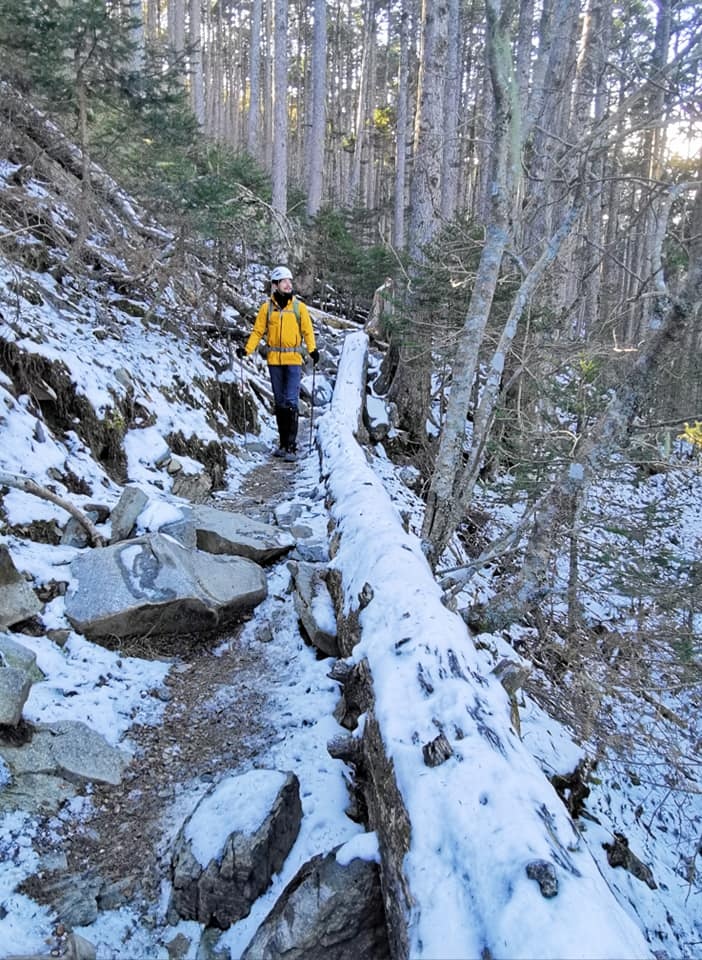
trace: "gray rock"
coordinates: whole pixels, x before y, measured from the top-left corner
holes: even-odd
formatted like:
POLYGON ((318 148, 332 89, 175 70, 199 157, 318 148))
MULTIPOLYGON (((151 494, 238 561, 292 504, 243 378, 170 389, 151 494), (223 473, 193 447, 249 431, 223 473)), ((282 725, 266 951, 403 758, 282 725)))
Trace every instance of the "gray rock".
POLYGON ((10 667, 0 667, 0 725, 17 726, 21 718, 23 708, 31 688, 31 678, 25 671, 10 667))
POLYGON ((75 783, 96 782, 116 785, 120 782, 128 761, 127 756, 107 743, 102 736, 82 722, 63 721, 58 723, 43 725, 37 729, 29 742, 21 746, 0 745, 0 754, 15 776, 31 774, 50 774, 75 783))
POLYGON ((387 437, 391 427, 390 416, 386 402, 381 398, 371 396, 367 396, 365 412, 366 426, 368 430, 370 438, 373 442, 381 442, 387 437))
POLYGON ((97 898, 97 905, 99 910, 103 911, 116 910, 128 904, 133 898, 135 889, 138 885, 139 879, 138 874, 128 874, 116 881, 102 884, 97 898))
POLYGON ((267 563, 277 559, 293 547, 296 541, 290 534, 274 526, 252 519, 245 515, 198 504, 184 510, 184 520, 163 526, 160 532, 173 536, 186 546, 217 555, 228 555, 244 557, 260 563, 267 563))
POLYGON ((32 814, 53 814, 67 801, 76 796, 78 792, 77 786, 60 777, 48 774, 31 774, 14 775, 10 784, 0 790, 0 811, 7 812, 18 810, 32 814))
POLYGON ((83 504, 83 511, 94 523, 99 524, 104 523, 110 517, 110 510, 108 506, 102 503, 96 502, 91 502, 83 504))
POLYGON ((174 472, 172 487, 172 495, 197 503, 207 498, 212 490, 212 480, 208 473, 203 468, 201 472, 195 473, 189 473, 184 470, 181 463, 172 458, 168 469, 170 473, 174 461, 180 468, 174 472))
POLYGON ((128 485, 124 489, 118 502, 112 512, 111 519, 111 534, 110 543, 115 543, 129 538, 136 524, 137 518, 148 502, 148 496, 140 488, 133 485, 128 485))
POLYGON ((313 563, 328 563, 330 558, 329 553, 328 544, 319 542, 302 542, 298 541, 295 551, 295 557, 303 561, 313 563))
POLYGON ((75 517, 71 516, 64 527, 61 536, 61 544, 78 548, 83 548, 89 545, 90 539, 86 529, 75 517))
MULTIPOLYGON (((87 940, 74 932, 70 932, 66 938, 65 943, 61 944, 60 951, 61 960, 96 960, 97 954, 95 946, 87 940)), ((59 956, 59 947, 56 951, 49 954, 44 953, 28 955, 7 955, 3 960, 46 960, 47 956, 59 956)))
POLYGON ((38 614, 42 609, 41 603, 29 584, 16 569, 6 546, 0 544, 0 629, 13 625, 38 614))
POLYGON ((228 948, 218 948, 218 942, 222 935, 221 931, 212 927, 204 929, 198 945, 195 960, 237 960, 237 958, 233 958, 228 948))
POLYGON ((30 675, 32 680, 44 680, 44 674, 36 665, 36 654, 17 641, 8 634, 0 634, 0 664, 6 667, 11 667, 21 670, 30 675))
POLYGON ((180 917, 223 929, 249 914, 252 904, 268 887, 274 874, 280 869, 298 834, 302 815, 298 781, 294 774, 270 770, 252 770, 243 775, 225 778, 209 790, 183 825, 176 839, 171 864, 172 893, 168 916, 170 922, 177 923, 180 917), (218 823, 226 827, 219 835, 215 831, 218 823), (228 816, 228 824, 222 819, 224 810, 228 816))
POLYGON ((66 596, 66 615, 76 630, 92 640, 107 636, 127 637, 154 631, 158 633, 189 633, 214 627, 240 613, 249 611, 267 596, 267 585, 264 570, 249 560, 238 557, 215 557, 200 551, 190 551, 160 532, 85 553, 71 563, 72 584, 66 596))
POLYGON ((337 638, 334 606, 325 580, 326 568, 319 565, 302 562, 289 564, 292 572, 295 586, 294 602, 296 610, 311 643, 320 651, 330 656, 338 657, 340 653, 337 638))
POLYGON ((290 528, 291 535, 297 540, 302 540, 309 539, 314 535, 313 531, 310 527, 300 523, 295 523, 290 528))
POLYGON ((66 960, 96 960, 97 955, 97 951, 94 945, 89 941, 72 931, 68 938, 68 946, 66 956, 66 960))
POLYGON ((50 897, 54 909, 61 922, 69 928, 77 926, 88 926, 96 920, 98 915, 98 905, 97 900, 102 884, 100 878, 94 875, 77 876, 72 875, 61 879, 52 891, 47 891, 50 897))
POLYGON ((333 852, 315 857, 303 866, 285 889, 271 912, 259 927, 240 960, 358 960, 363 957, 384 960, 390 956, 378 870, 376 863, 355 859, 346 866, 339 865, 333 852))
POLYGON ((529 878, 536 880, 539 885, 540 891, 545 898, 552 898, 556 896, 559 888, 558 879, 554 865, 551 862, 543 860, 535 860, 529 862, 526 866, 526 873, 529 878))

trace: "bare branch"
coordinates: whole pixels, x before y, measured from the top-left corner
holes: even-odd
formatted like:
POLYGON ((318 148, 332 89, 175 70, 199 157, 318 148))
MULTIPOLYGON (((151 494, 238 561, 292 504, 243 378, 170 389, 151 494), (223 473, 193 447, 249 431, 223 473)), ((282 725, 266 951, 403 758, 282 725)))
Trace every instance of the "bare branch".
POLYGON ((17 489, 53 503, 69 513, 86 530, 92 546, 103 546, 105 541, 89 518, 75 506, 57 495, 47 488, 26 477, 19 475, 0 471, 0 485, 6 486, 17 489))

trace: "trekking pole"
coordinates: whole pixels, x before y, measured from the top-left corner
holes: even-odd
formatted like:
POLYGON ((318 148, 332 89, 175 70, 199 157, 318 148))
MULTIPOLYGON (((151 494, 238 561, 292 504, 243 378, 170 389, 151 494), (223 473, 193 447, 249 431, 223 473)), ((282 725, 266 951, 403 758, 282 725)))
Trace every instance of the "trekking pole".
POLYGON ((313 429, 314 409, 315 387, 316 368, 316 364, 313 364, 313 372, 311 396, 310 419, 309 451, 311 454, 312 448, 313 429))

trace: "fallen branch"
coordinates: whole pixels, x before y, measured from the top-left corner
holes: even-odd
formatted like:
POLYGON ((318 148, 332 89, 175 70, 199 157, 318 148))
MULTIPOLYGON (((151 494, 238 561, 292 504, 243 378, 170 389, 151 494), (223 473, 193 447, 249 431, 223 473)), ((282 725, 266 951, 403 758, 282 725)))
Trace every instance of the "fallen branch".
POLYGON ((85 514, 72 504, 57 495, 47 488, 26 477, 0 471, 0 485, 6 486, 17 489, 53 503, 69 513, 86 531, 93 546, 103 546, 105 541, 89 518, 85 514))

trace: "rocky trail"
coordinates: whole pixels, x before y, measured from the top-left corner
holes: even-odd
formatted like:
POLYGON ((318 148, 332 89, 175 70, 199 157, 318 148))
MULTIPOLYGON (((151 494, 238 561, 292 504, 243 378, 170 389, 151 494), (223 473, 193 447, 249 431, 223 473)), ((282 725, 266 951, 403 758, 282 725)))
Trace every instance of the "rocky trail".
MULTIPOLYGON (((162 723, 157 726, 134 725, 127 736, 135 752, 119 786, 94 784, 86 792, 86 809, 80 820, 46 817, 36 845, 45 867, 23 883, 23 891, 39 903, 62 904, 57 919, 57 951, 65 929, 93 923, 97 909, 106 910, 129 904, 145 925, 154 924, 158 899, 168 872, 172 837, 206 788, 227 773, 255 766, 272 744, 283 740, 292 727, 312 722, 307 718, 281 714, 277 686, 289 682, 290 654, 275 644, 275 623, 283 616, 295 616, 288 586, 287 558, 269 568, 269 595, 264 612, 254 611, 253 631, 244 631, 245 623, 213 636, 180 636, 176 638, 136 638, 120 648, 126 656, 172 659, 177 648, 176 660, 162 689, 147 692, 166 701, 162 723), (270 718, 280 718, 278 726, 270 718)), ((297 467, 269 460, 245 475, 240 488, 215 501, 216 507, 246 514, 252 518, 270 523, 293 502, 303 460, 297 467)), ((313 465, 313 454, 306 456, 307 473, 313 465)))

